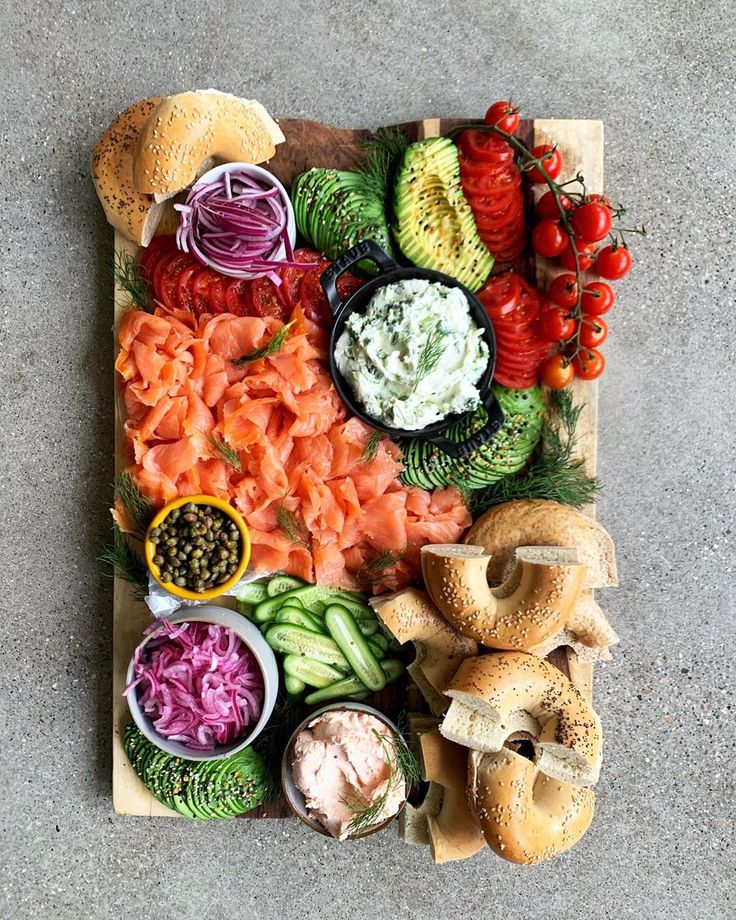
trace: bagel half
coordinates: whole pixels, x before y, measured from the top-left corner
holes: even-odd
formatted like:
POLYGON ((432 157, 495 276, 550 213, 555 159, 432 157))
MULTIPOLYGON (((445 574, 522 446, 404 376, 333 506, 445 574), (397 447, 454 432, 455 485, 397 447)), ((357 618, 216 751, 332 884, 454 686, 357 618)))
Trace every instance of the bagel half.
POLYGON ((488 845, 496 854, 513 863, 532 864, 543 862, 571 848, 581 839, 591 824, 595 808, 595 795, 592 790, 554 779, 541 773, 538 765, 505 746, 501 751, 494 753, 470 752, 468 763, 468 794, 470 807, 488 845))
POLYGON ((399 643, 413 641, 416 652, 415 661, 409 666, 408 670, 434 714, 442 715, 450 704, 443 694, 462 661, 479 653, 476 641, 458 634, 431 602, 426 592, 411 588, 394 594, 378 596, 371 600, 371 604, 384 625, 399 643))
POLYGON ((492 507, 475 522, 464 538, 465 543, 480 546, 491 558, 488 570, 489 581, 494 584, 503 581, 513 567, 515 549, 520 546, 564 546, 576 549, 579 561, 587 568, 585 585, 588 589, 618 585, 614 545, 609 535, 599 523, 568 506, 551 500, 515 500, 492 507))
POLYGON ((133 178, 133 165, 134 153, 141 129, 161 101, 158 97, 138 101, 119 115, 111 124, 102 136, 93 150, 91 161, 91 172, 95 188, 109 223, 126 237, 139 245, 148 246, 161 219, 164 205, 156 203, 150 195, 136 188, 133 178))
POLYGON ((491 559, 480 546, 436 544, 424 546, 421 552, 423 577, 431 598, 451 625, 464 635, 492 648, 529 650, 559 633, 568 621, 581 593, 585 578, 585 566, 579 564, 574 550, 555 546, 516 548, 516 566, 505 582, 496 588, 489 587, 486 573, 491 559))
POLYGON ((522 652, 497 652, 465 660, 445 693, 452 701, 440 728, 443 736, 468 748, 487 753, 499 752, 507 739, 518 732, 527 732, 534 742, 538 766, 541 772, 553 778, 581 786, 593 785, 599 777, 602 755, 602 736, 600 720, 590 704, 563 673, 546 661, 522 652))
POLYGON ((538 645, 526 650, 544 659, 555 648, 570 646, 580 661, 586 663, 611 659, 610 647, 619 641, 619 637, 610 625, 604 613, 595 600, 591 590, 584 590, 570 614, 563 628, 538 645))
POLYGON ((218 162, 246 162, 256 164, 271 158, 277 145, 285 140, 282 131, 260 103, 213 90, 182 93, 163 99, 150 116, 140 133, 135 151, 134 182, 138 191, 151 196, 158 202, 170 198, 189 185, 218 162))

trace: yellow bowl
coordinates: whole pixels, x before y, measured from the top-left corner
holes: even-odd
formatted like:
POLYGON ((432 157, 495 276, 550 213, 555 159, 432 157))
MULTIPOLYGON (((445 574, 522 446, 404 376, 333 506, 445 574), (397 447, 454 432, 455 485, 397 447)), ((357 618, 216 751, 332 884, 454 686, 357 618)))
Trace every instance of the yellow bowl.
POLYGON ((149 571, 160 586, 173 595, 183 599, 194 600, 210 600, 223 594, 241 579, 247 568, 250 558, 251 548, 248 528, 241 514, 229 503, 214 496, 200 494, 198 495, 181 497, 164 506, 151 521, 145 539, 145 556, 149 571), (157 547, 150 541, 150 534, 153 529, 161 525, 170 512, 191 502, 197 505, 208 505, 223 512, 237 525, 241 539, 241 559, 235 572, 227 581, 207 591, 196 592, 161 581, 159 568, 153 561, 157 547))

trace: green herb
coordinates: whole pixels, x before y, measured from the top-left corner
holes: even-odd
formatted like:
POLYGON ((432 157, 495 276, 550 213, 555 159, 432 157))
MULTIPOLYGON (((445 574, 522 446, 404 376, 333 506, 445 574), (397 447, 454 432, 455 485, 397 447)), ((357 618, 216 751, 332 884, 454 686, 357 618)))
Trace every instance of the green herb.
POLYGON ((547 415, 542 430, 541 450, 536 460, 521 475, 506 477, 488 488, 474 493, 472 510, 476 515, 497 504, 518 499, 549 499, 579 508, 594 501, 602 488, 600 480, 585 473, 585 459, 572 456, 576 443, 576 429, 584 404, 574 406, 571 394, 564 389, 552 391, 551 408, 558 419, 556 423, 547 415))
POLYGON ((267 768, 268 782, 266 800, 273 800, 281 795, 281 785, 279 779, 283 754, 290 737, 296 727, 305 715, 303 699, 296 699, 287 695, 279 695, 274 710, 266 726, 253 746, 256 751, 262 758, 267 768))
POLYGON ((117 524, 113 524, 113 543, 104 547, 98 559, 110 567, 109 577, 116 577, 128 582, 136 588, 136 594, 142 597, 146 593, 148 586, 148 572, 145 564, 138 554, 130 545, 126 537, 120 529, 117 524))
POLYGON ((242 464, 238 452, 214 435, 208 439, 217 452, 221 455, 222 459, 238 472, 242 472, 242 464))
POLYGON ((126 296, 126 303, 146 312, 152 312, 152 306, 148 286, 141 276, 137 259, 129 253, 121 251, 115 254, 114 269, 115 281, 124 292, 126 296))
POLYGON ((380 128, 363 142, 363 146, 366 151, 366 156, 360 170, 371 190, 385 201, 389 202, 392 198, 390 193, 393 188, 394 177, 408 144, 405 133, 399 129, 380 128))
POLYGON ((415 381, 415 391, 419 384, 428 374, 432 372, 439 362, 444 352, 443 337, 437 322, 428 335, 418 360, 415 381))
POLYGON ((286 339, 289 329, 296 321, 292 320, 277 331, 268 343, 241 357, 232 361, 235 366, 242 366, 250 362, 262 359, 278 352, 282 347, 286 339))
POLYGON ((116 488, 116 493, 119 499, 128 522, 131 526, 135 535, 140 537, 144 535, 154 515, 154 508, 150 501, 141 493, 133 477, 127 471, 119 477, 116 488))
POLYGON ((409 787, 420 781, 421 777, 419 765, 401 733, 393 733, 388 737, 374 729, 373 733, 380 742, 389 770, 389 775, 384 792, 375 802, 369 803, 363 798, 357 795, 350 799, 343 799, 343 803, 353 812, 353 817, 348 827, 348 831, 351 836, 359 835, 371 829, 379 820, 391 793, 402 780, 409 787))
POLYGON ((379 584, 387 579, 388 575, 387 571, 404 558, 405 554, 405 550, 399 551, 386 550, 379 553, 365 561, 356 574, 357 581, 367 585, 379 584))
POLYGON ((360 457, 358 462, 369 464, 375 461, 382 438, 380 432, 374 431, 370 436, 360 457))
POLYGON ((304 522, 295 514, 281 504, 276 508, 276 516, 278 525, 281 531, 287 536, 296 544, 301 545, 309 549, 310 545, 309 540, 309 532, 304 522))

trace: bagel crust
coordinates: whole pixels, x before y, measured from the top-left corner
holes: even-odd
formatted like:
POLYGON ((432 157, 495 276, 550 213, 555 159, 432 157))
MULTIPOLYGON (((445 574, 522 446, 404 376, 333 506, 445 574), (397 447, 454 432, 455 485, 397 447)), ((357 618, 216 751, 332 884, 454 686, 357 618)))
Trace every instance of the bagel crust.
POLYGON ((541 773, 537 765, 505 746, 501 751, 492 754, 471 752, 468 763, 468 797, 471 810, 489 847, 502 858, 517 864, 536 864, 550 859, 574 846, 588 830, 595 811, 595 795, 592 790, 554 779, 541 773))
POLYGON ((481 547, 458 545, 429 545, 422 548, 422 566, 425 583, 432 599, 449 623, 462 634, 491 648, 515 650, 529 650, 559 633, 570 618, 583 588, 585 577, 585 566, 578 564, 575 551, 561 547, 520 547, 516 549, 516 565, 506 581, 495 589, 489 586, 486 573, 491 559, 481 547))
POLYGON ((497 652, 466 660, 461 666, 445 693, 453 700, 440 729, 445 737, 472 749, 488 753, 499 752, 510 735, 520 731, 526 732, 533 737, 540 771, 551 777, 581 786, 594 784, 598 779, 602 757, 602 736, 600 720, 590 704, 563 673, 549 663, 532 655, 519 652, 497 652))

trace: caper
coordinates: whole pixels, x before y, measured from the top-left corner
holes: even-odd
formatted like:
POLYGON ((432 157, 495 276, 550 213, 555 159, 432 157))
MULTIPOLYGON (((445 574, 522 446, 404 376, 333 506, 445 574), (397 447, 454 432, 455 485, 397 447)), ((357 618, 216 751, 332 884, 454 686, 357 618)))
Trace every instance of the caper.
POLYGON ((200 592, 204 590, 205 584, 203 580, 201 579, 197 579, 194 584, 194 586, 195 590, 200 592))
POLYGON ((171 582, 172 578, 172 574, 169 570, 165 570, 161 572, 161 580, 164 582, 171 582))
POLYGON ((213 511, 213 510, 210 505, 206 505, 202 507, 202 511, 204 515, 211 515, 213 511))
POLYGON ((196 521, 196 516, 193 512, 188 512, 183 515, 183 520, 190 524, 196 521))
POLYGON ((185 543, 184 547, 183 548, 184 552, 188 555, 192 554, 193 547, 191 543, 185 543))
POLYGON ((212 529, 215 531, 219 531, 222 529, 223 523, 222 519, 217 518, 219 519, 215 519, 212 525, 212 529))
POLYGON ((154 538, 159 538, 161 534, 160 528, 156 527, 151 530, 150 537, 153 541, 154 538))
POLYGON ((158 535, 156 536, 152 536, 151 535, 150 540, 153 545, 157 545, 160 541, 160 537, 158 535))
POLYGON ((196 504, 189 502, 183 506, 183 510, 188 513, 196 512, 197 508, 196 504))
POLYGON ((222 584, 228 580, 230 576, 227 574, 224 575, 218 579, 218 584, 222 584))
POLYGON ((184 577, 179 576, 174 579, 174 584, 179 587, 185 587, 186 585, 186 581, 184 577))
POLYGON ((168 557, 172 558, 176 556, 177 554, 177 550, 175 546, 172 546, 167 549, 166 554, 168 557))
POLYGON ((237 547, 237 543, 236 541, 231 539, 226 543, 226 547, 230 550, 232 551, 236 549, 237 547))
POLYGON ((185 561, 188 557, 186 553, 181 549, 177 552, 177 559, 181 561, 185 561))
POLYGON ((178 539, 174 536, 170 537, 166 540, 166 545, 170 547, 175 545, 178 543, 178 539))
POLYGON ((228 557, 229 562, 233 564, 234 568, 236 566, 239 560, 238 557, 237 553, 233 552, 231 552, 228 557))
POLYGON ((153 557, 153 563, 158 566, 159 566, 163 565, 164 561, 164 557, 162 555, 158 554, 153 557))
POLYGON ((177 508, 171 511, 169 516, 172 521, 174 521, 178 520, 181 514, 181 510, 177 508))
POLYGON ((203 551, 198 544, 197 548, 193 549, 191 553, 191 559, 200 559, 203 555, 203 551))
POLYGON ((209 569, 205 567, 206 568, 201 568, 200 573, 202 579, 207 580, 209 579, 210 575, 210 571, 209 569))

